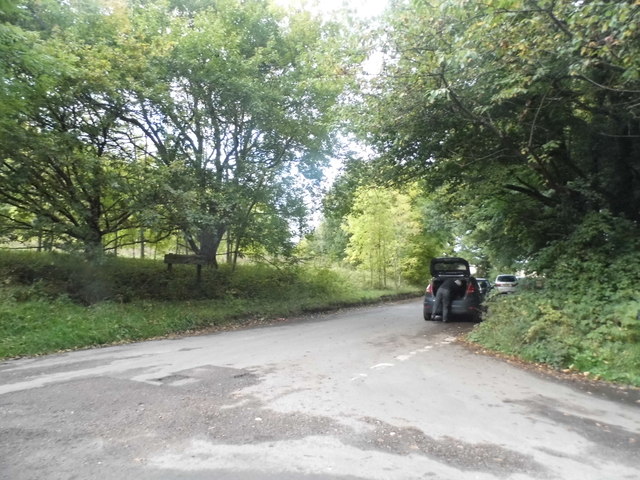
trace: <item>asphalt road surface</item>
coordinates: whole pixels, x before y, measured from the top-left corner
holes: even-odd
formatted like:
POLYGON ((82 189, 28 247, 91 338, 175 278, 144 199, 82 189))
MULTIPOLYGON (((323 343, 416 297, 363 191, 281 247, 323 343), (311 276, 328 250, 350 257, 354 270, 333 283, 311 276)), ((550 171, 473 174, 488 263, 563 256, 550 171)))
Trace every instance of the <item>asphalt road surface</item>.
POLYGON ((296 480, 353 479, 394 480, 485 479, 636 480, 640 478, 640 403, 627 392, 613 392, 550 377, 474 351, 455 341, 456 336, 474 327, 469 323, 423 322, 420 300, 410 300, 280 322, 272 326, 175 339, 154 341, 0 363, 0 478, 13 480, 42 479, 215 479, 296 480))

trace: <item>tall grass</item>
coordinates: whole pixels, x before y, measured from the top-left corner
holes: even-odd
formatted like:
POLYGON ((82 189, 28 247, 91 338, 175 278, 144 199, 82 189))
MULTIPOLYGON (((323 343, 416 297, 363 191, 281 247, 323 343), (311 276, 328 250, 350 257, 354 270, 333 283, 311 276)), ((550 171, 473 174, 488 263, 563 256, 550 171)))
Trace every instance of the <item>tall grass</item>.
POLYGON ((419 294, 414 288, 404 288, 399 291, 369 290, 343 273, 326 268, 256 265, 242 265, 234 272, 224 266, 218 269, 204 268, 201 281, 196 282, 195 266, 175 265, 170 273, 160 261, 134 259, 106 258, 98 266, 69 255, 0 251, 0 278, 5 279, 0 286, 0 358, 30 355, 138 340, 188 332, 235 327, 277 318, 342 306, 372 302, 386 295, 402 293, 419 294))

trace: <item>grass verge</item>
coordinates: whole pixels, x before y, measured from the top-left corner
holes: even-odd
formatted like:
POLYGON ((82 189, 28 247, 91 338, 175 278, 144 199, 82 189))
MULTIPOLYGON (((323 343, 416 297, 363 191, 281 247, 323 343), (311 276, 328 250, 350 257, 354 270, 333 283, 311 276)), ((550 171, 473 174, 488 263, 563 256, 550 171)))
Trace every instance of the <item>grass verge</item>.
POLYGON ((193 269, 175 269, 170 275, 160 262, 112 259, 100 266, 91 266, 66 256, 55 255, 9 254, 5 253, 0 260, 0 274, 5 280, 0 287, 0 359, 31 356, 61 351, 136 341, 167 336, 236 328, 270 322, 275 319, 342 307, 376 302, 391 296, 417 296, 421 293, 411 286, 395 290, 374 290, 354 283, 353 279, 329 269, 294 267, 273 268, 262 265, 245 266, 233 272, 223 269, 204 271, 202 281, 196 285, 193 269))

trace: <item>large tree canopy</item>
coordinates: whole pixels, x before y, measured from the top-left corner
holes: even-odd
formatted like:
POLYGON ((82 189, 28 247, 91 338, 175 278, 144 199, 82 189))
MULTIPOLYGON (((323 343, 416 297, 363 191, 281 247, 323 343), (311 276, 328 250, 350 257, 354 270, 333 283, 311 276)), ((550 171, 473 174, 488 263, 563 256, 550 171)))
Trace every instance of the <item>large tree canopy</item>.
POLYGON ((149 49, 143 80, 129 89, 136 106, 125 119, 143 132, 153 146, 151 153, 165 166, 178 164, 186 168, 175 181, 189 184, 189 203, 178 202, 173 214, 182 226, 193 250, 213 259, 224 234, 235 235, 233 242, 238 246, 250 231, 249 225, 269 213, 283 213, 291 202, 281 202, 283 192, 293 193, 293 188, 282 188, 283 180, 299 173, 312 175, 330 150, 332 111, 345 79, 338 74, 345 66, 336 40, 338 32, 304 14, 286 18, 260 0, 240 2, 228 0, 207 4, 182 2, 175 11, 156 11, 152 21, 146 2, 135 16, 154 41, 145 43, 165 45, 163 50, 149 49), (157 24, 163 25, 162 32, 157 32, 157 24))
POLYGON ((336 102, 350 76, 349 43, 337 25, 324 23, 303 12, 286 15, 265 0, 95 2, 27 2, 7 14, 1 35, 10 36, 17 49, 0 60, 6 113, 1 125, 0 175, 5 186, 0 195, 5 220, 28 231, 38 228, 79 241, 93 251, 103 247, 105 235, 138 226, 182 232, 190 248, 214 263, 224 237, 234 259, 240 248, 256 244, 275 252, 288 243, 290 225, 304 218, 303 190, 305 178, 314 181, 330 149, 336 102))
MULTIPOLYGON (((3 106, 0 124, 0 175, 3 187, 0 193, 1 215, 9 230, 21 233, 27 238, 45 233, 62 242, 75 242, 82 246, 92 255, 102 248, 104 235, 131 227, 135 224, 134 217, 149 183, 138 182, 145 169, 121 155, 117 146, 121 137, 116 116, 103 107, 99 99, 105 97, 107 81, 102 73, 97 71, 103 61, 95 55, 82 58, 76 55, 72 47, 58 36, 62 30, 83 27, 73 25, 71 10, 62 9, 55 3, 38 5, 28 3, 5 12, 2 33, 11 35, 8 49, 0 62, 3 78, 0 102, 3 106)), ((92 32, 94 38, 114 34, 113 25, 106 24, 92 32)), ((87 19, 98 16, 94 10, 88 10, 79 18, 87 19)))
POLYGON ((437 3, 416 0, 397 4, 384 36, 387 61, 379 80, 368 86, 369 95, 365 99, 362 132, 376 146, 384 164, 396 178, 427 178, 433 191, 444 186, 451 204, 463 208, 464 231, 475 232, 478 241, 507 257, 504 261, 526 258, 553 241, 568 236, 588 213, 605 210, 636 223, 640 220, 640 30, 640 6, 634 1, 604 2, 599 1, 565 2, 546 0, 499 0, 484 2, 445 0, 437 3))

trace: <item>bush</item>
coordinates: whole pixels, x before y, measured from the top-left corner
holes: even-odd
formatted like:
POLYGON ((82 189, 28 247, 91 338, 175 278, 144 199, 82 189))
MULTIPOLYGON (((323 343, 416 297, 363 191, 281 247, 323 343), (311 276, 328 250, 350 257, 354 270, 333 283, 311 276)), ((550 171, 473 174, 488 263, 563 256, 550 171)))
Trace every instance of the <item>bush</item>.
POLYGON ((99 264, 90 264, 67 254, 44 254, 4 251, 0 256, 0 274, 5 279, 0 286, 0 358, 47 353, 53 351, 145 339, 175 333, 261 322, 265 319, 299 314, 303 312, 377 300, 387 292, 364 290, 350 277, 330 269, 294 266, 241 265, 234 272, 224 264, 219 269, 203 268, 202 281, 196 284, 195 267, 186 265, 177 265, 170 274, 163 263, 151 260, 107 258, 99 264))
POLYGON ((52 299, 62 296, 67 297, 82 305, 90 305, 105 301, 128 302, 134 300, 164 300, 171 301, 224 298, 230 285, 231 271, 225 264, 218 269, 203 266, 201 283, 196 282, 195 265, 175 265, 172 272, 168 272, 165 264, 158 260, 105 257, 98 263, 91 263, 80 257, 61 253, 18 252, 5 250, 0 253, 0 274, 5 280, 5 285, 24 286, 34 295, 52 299))
POLYGON ((493 349, 518 356, 530 361, 546 363, 555 367, 580 370, 610 380, 640 385, 640 293, 637 288, 640 283, 640 237, 635 226, 624 221, 602 215, 588 218, 570 239, 553 245, 539 257, 538 265, 546 274, 546 282, 541 290, 523 291, 517 295, 491 301, 487 321, 476 328, 470 335, 470 339, 493 349))

